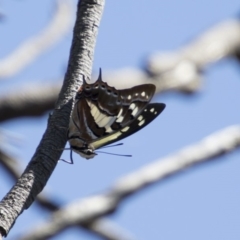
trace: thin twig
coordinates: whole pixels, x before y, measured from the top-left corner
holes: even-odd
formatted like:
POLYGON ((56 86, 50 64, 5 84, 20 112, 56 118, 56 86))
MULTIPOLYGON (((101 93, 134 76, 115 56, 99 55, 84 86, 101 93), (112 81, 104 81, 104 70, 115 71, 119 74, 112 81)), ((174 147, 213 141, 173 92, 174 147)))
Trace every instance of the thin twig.
POLYGON ((21 44, 21 45, 8 56, 0 61, 0 79, 4 79, 14 75, 28 65, 41 54, 52 46, 69 31, 72 22, 73 10, 72 6, 69 1, 63 0, 56 0, 56 11, 48 26, 42 32, 21 44))
POLYGON ((5 113, 0 115, 0 122, 20 117, 39 116, 43 114, 47 111, 49 111, 53 109, 59 93, 60 91, 60 84, 54 84, 36 85, 29 85, 31 86, 22 87, 22 89, 18 89, 5 95, 0 97, 0 113, 5 113))
POLYGON ((166 72, 170 71, 174 68, 180 63, 184 61, 189 61, 196 66, 197 70, 202 70, 209 64, 213 63, 222 59, 229 56, 236 56, 240 49, 240 19, 230 19, 232 20, 227 20, 215 26, 208 30, 197 38, 192 42, 174 52, 160 53, 154 53, 149 59, 147 66, 147 70, 153 75, 157 75, 166 72))
POLYGON ((48 221, 38 226, 22 238, 21 240, 45 239, 59 233, 69 227, 78 224, 87 224, 98 218, 112 213, 117 210, 120 205, 127 197, 136 193, 150 185, 163 180, 170 176, 174 176, 184 170, 197 165, 198 164, 203 163, 232 151, 240 147, 240 125, 236 125, 227 128, 213 134, 205 138, 200 142, 185 148, 177 153, 156 161, 124 177, 116 182, 108 192, 80 200, 70 204, 55 212, 48 221))
POLYGON ((102 217, 100 218, 99 218, 86 225, 91 231, 107 240, 136 240, 136 237, 132 234, 127 231, 118 225, 106 218, 102 217))
POLYGON ((170 88, 177 90, 185 91, 190 93, 199 89, 201 81, 201 76, 204 69, 210 64, 218 61, 224 58, 231 57, 238 57, 240 50, 240 19, 231 19, 223 22, 213 27, 204 33, 194 41, 174 52, 164 53, 156 53, 151 56, 150 57, 146 65, 147 71, 153 76, 158 76, 162 79, 168 79, 168 83, 160 87, 162 88, 170 88))
MULTIPOLYGON (((132 234, 131 234, 126 230, 113 223, 113 222, 105 218, 100 218, 95 221, 91 222, 92 223, 81 225, 80 223, 78 226, 87 230, 90 232, 107 240, 133 240, 134 238, 132 234)), ((20 176, 21 170, 20 172, 21 167, 18 161, 11 157, 2 150, 0 148, 0 164, 6 169, 7 173, 11 176, 14 181, 15 182, 20 176)), ((46 210, 50 211, 54 211, 59 210, 61 206, 48 198, 44 191, 43 192, 39 194, 36 198, 36 203, 41 207, 46 210)))

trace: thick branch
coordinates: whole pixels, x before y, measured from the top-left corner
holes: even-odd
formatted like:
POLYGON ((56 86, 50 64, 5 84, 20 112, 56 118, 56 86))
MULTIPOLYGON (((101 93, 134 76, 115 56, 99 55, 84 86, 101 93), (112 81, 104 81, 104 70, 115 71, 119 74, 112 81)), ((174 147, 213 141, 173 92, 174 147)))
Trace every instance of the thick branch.
POLYGON ((116 211, 122 202, 127 197, 145 188, 150 185, 167 178, 167 177, 174 176, 183 170, 197 165, 232 151, 240 147, 240 125, 232 126, 213 134, 207 137, 197 144, 190 146, 174 154, 152 163, 135 172, 124 177, 118 181, 116 183, 108 192, 84 199, 68 205, 65 207, 54 213, 49 221, 40 225, 30 233, 20 240, 45 239, 54 235, 73 225, 89 223, 98 218, 116 211))
POLYGON ((65 76, 64 85, 62 89, 53 114, 49 118, 48 127, 32 159, 24 172, 15 185, 0 203, 0 227, 2 235, 7 235, 7 234, 20 214, 31 205, 37 195, 42 191, 53 171, 62 152, 63 151, 55 149, 62 149, 66 142, 66 132, 61 128, 56 127, 59 126, 67 127, 76 91, 82 83, 82 76, 90 78, 93 57, 93 53, 99 24, 103 8, 104 0, 97 2, 93 0, 81 0, 78 5, 77 18, 74 30, 73 40, 67 72, 65 76))

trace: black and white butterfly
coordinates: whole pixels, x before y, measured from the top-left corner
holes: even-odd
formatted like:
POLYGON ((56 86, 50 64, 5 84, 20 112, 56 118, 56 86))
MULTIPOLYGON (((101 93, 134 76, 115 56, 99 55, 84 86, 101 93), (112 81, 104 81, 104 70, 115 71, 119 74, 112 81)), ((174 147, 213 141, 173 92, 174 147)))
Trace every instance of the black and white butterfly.
POLYGON ((85 81, 81 88, 77 93, 76 100, 72 115, 70 121, 68 135, 68 140, 70 144, 71 154, 71 163, 73 163, 72 156, 72 150, 87 159, 93 158, 96 155, 95 150, 120 140, 131 135, 144 127, 159 115, 165 109, 165 104, 161 103, 149 103, 155 92, 155 86, 152 84, 146 84, 140 85, 127 89, 118 90, 113 87, 108 86, 108 84, 102 81, 101 72, 100 68, 100 73, 96 82, 92 84, 87 84, 85 81))

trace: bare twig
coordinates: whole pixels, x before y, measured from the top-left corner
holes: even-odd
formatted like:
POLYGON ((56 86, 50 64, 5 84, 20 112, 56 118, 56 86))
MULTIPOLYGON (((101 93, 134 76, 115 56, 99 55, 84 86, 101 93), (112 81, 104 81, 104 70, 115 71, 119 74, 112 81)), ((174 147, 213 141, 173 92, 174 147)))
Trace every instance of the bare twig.
POLYGON ((68 126, 70 113, 73 105, 73 101, 77 90, 83 81, 83 76, 90 79, 94 49, 98 27, 103 10, 104 0, 98 0, 97 2, 93 0, 81 0, 78 5, 77 18, 74 29, 74 33, 68 68, 65 77, 64 84, 52 115, 49 118, 48 127, 32 159, 24 172, 12 189, 9 192, 0 203, 0 233, 4 236, 6 236, 17 218, 21 213, 31 205, 38 193, 42 191, 54 169, 63 150, 53 150, 56 149, 62 149, 66 142, 66 135, 64 130, 56 127, 56 123, 60 126, 68 126))
POLYGON ((5 95, 0 98, 0 114, 0 122, 4 121, 18 117, 33 116, 39 116, 48 111, 53 109, 58 95, 60 91, 60 85, 54 84, 51 85, 48 84, 44 85, 33 85, 25 87, 18 89, 11 93, 5 95))
POLYGON ((155 84, 157 88, 157 92, 161 92, 165 91, 174 90, 182 92, 191 93, 199 90, 201 83, 202 72, 209 64, 220 60, 227 57, 239 57, 240 47, 240 19, 230 20, 223 22, 204 33, 186 46, 174 52, 164 53, 156 53, 149 57, 145 68, 146 72, 141 71, 137 69, 129 68, 111 75, 107 75, 105 79, 108 83, 120 88, 132 85, 143 84, 147 82, 155 84))
POLYGON ((87 225, 91 231, 107 240, 136 240, 136 238, 130 233, 126 231, 127 230, 120 227, 112 221, 109 220, 109 219, 102 217, 93 221, 87 225))
MULTIPOLYGON (((103 219, 101 218, 88 224, 80 225, 78 225, 78 226, 87 230, 94 234, 95 234, 107 240, 134 240, 133 236, 129 232, 115 224, 111 221, 105 218, 103 219)), ((6 169, 7 173, 11 176, 14 181, 20 177, 20 170, 21 168, 19 163, 13 158, 7 155, 4 151, 0 149, 0 164, 6 169)), ((41 207, 47 210, 54 211, 59 210, 60 206, 56 203, 48 198, 46 194, 43 192, 36 197, 36 203, 41 207)))
POLYGON ((0 79, 3 79, 12 76, 21 70, 25 67, 41 54, 49 48, 54 44, 71 29, 70 26, 73 14, 73 10, 70 1, 60 0, 56 0, 56 11, 52 19, 47 28, 42 31, 39 35, 35 36, 21 44, 16 50, 4 59, 0 60, 0 79))
POLYGON ((209 30, 191 43, 175 52, 162 54, 163 53, 155 53, 150 57, 146 67, 147 71, 153 76, 158 76, 162 79, 168 79, 167 90, 170 86, 174 89, 189 92, 197 90, 200 85, 201 72, 211 63, 216 62, 227 57, 234 57, 238 56, 240 49, 240 22, 239 18, 234 20, 229 20, 221 23, 209 30))
POLYGON ((0 163, 3 167, 11 177, 14 181, 19 177, 20 177, 20 171, 21 167, 16 160, 7 155, 1 148, 0 150, 0 163))
MULTIPOLYGON (((115 72, 103 72, 103 79, 111 85, 120 89, 146 83, 154 83, 157 87, 157 92, 172 91, 176 90, 185 93, 197 91, 200 87, 202 70, 210 63, 215 62, 225 57, 234 56, 238 54, 240 47, 240 20, 229 20, 218 25, 205 33, 199 38, 194 41, 187 46, 172 53, 159 54, 157 53, 150 57, 146 68, 146 72, 138 69, 130 68, 119 70, 115 72)), ((0 98, 0 112, 4 112, 0 117, 0 121, 2 121, 17 117, 26 116, 35 116, 40 115, 51 109, 54 105, 58 91, 59 85, 45 86, 36 85, 26 89, 19 90, 8 95, 0 98)))
POLYGON ((28 234, 21 238, 21 240, 45 239, 57 234, 67 228, 79 224, 87 224, 96 219, 114 212, 120 205, 125 198, 145 188, 150 185, 167 178, 167 177, 174 176, 183 170, 195 166, 200 163, 203 163, 232 151, 240 147, 240 125, 235 126, 232 126, 213 134, 207 137, 197 144, 190 146, 174 154, 147 165, 141 169, 130 174, 117 181, 110 190, 102 194, 83 199, 70 204, 54 213, 49 221, 39 225, 28 234))
POLYGON ((154 53, 149 59, 147 66, 147 70, 153 75, 157 75, 166 72, 170 71, 174 68, 180 63, 184 61, 189 61, 197 67, 195 69, 202 70, 209 64, 220 60, 225 57, 231 56, 235 56, 240 49, 240 19, 233 19, 231 20, 225 21, 215 26, 204 33, 198 38, 196 40, 175 52, 165 53, 154 53))
MULTIPOLYGON (((21 176, 21 170, 22 168, 17 160, 11 157, 7 154, 1 149, 0 150, 0 163, 7 172, 10 175, 14 182, 21 176)), ((55 203, 54 203, 49 199, 47 197, 44 193, 42 193, 38 195, 36 199, 38 204, 42 207, 51 211, 54 211, 59 209, 59 206, 55 203)))

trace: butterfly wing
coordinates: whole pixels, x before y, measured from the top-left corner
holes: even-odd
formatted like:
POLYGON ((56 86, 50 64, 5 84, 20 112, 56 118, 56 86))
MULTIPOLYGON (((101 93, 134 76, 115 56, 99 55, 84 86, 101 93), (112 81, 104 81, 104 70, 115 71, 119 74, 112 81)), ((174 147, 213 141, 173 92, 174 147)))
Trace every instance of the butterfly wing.
POLYGON ((93 149, 97 149, 109 144, 113 143, 131 135, 138 131, 147 125, 151 122, 164 110, 165 106, 165 104, 161 103, 151 103, 153 104, 148 104, 148 106, 142 111, 140 115, 136 118, 128 125, 124 127, 117 131, 115 131, 108 135, 98 139, 95 140, 90 144, 95 148, 93 149))
POLYGON ((71 147, 80 152, 89 148, 97 149, 122 139, 136 132, 148 124, 164 110, 166 104, 159 103, 149 104, 155 92, 155 86, 152 84, 145 84, 136 86, 128 89, 118 90, 102 81, 100 72, 99 78, 95 83, 91 84, 84 83, 82 87, 79 91, 76 97, 76 101, 70 121, 68 137, 71 147))
MULTIPOLYGON (((77 96, 78 102, 85 100, 89 106, 91 114, 95 122, 99 128, 105 128, 106 132, 105 134, 118 130, 131 123, 141 112, 147 105, 152 98, 155 92, 155 85, 151 84, 146 84, 140 85, 127 89, 121 90, 117 90, 113 87, 108 86, 107 83, 103 82, 100 75, 99 79, 93 84, 84 84, 81 90, 77 96)), ((85 107, 85 112, 87 109, 85 107)))

